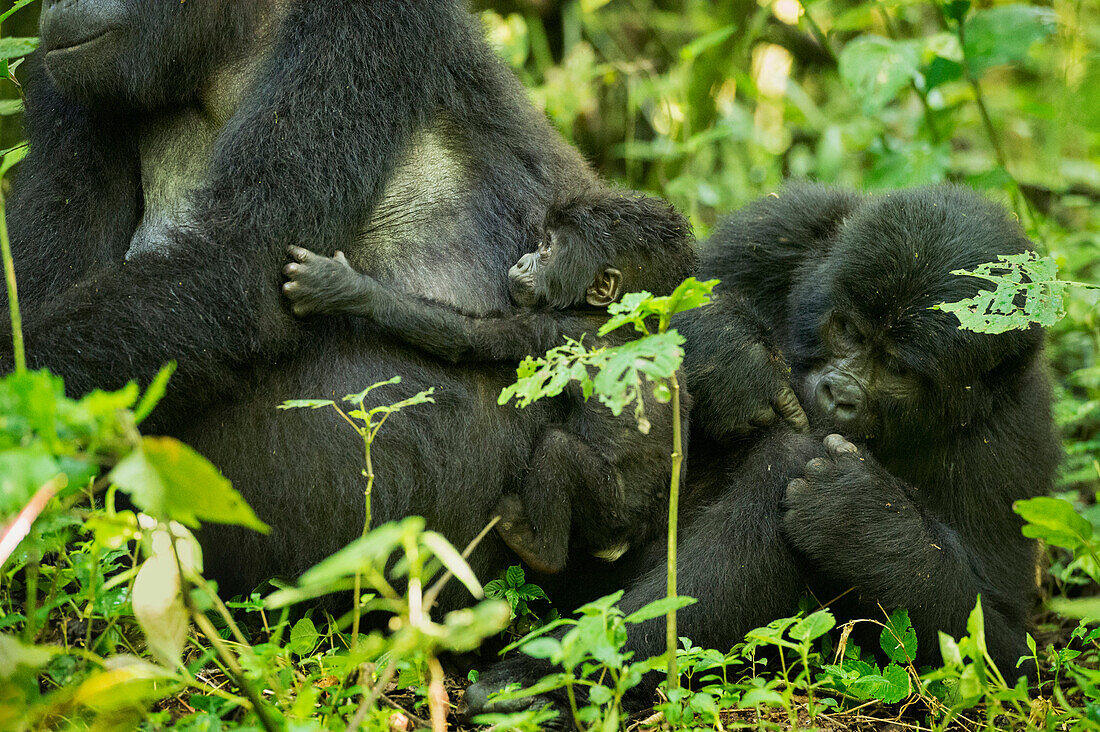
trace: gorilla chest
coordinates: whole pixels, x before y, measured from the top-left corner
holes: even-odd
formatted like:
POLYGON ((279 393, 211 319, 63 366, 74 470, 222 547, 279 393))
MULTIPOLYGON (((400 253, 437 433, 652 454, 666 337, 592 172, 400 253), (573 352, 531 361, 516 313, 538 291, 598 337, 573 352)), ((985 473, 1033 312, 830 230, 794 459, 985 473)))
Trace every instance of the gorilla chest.
MULTIPOLYGON (((485 226, 487 204, 472 162, 448 124, 442 120, 413 135, 391 174, 370 216, 353 240, 342 245, 354 266, 396 286, 477 314, 508 305, 506 273, 525 245, 519 232, 495 232, 513 240, 490 242, 485 226)), ((127 249, 127 259, 149 254, 167 255, 172 250, 173 230, 203 223, 193 204, 193 192, 202 187, 209 174, 209 161, 220 130, 211 119, 196 110, 184 110, 145 125, 140 143, 143 202, 143 215, 127 249)), ((309 249, 310 241, 298 241, 309 249)))

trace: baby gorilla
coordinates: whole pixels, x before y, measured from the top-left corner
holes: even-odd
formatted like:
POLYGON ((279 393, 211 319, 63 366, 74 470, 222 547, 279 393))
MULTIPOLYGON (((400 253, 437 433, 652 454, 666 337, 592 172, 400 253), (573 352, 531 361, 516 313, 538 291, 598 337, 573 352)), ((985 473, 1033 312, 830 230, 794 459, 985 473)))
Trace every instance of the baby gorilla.
MULTIPOLYGON (((297 315, 353 315, 370 319, 386 333, 415 348, 454 363, 513 364, 562 344, 565 337, 608 346, 620 345, 634 334, 620 331, 596 340, 595 335, 607 318, 606 307, 627 292, 646 290, 658 295, 668 294, 695 269, 695 248, 689 223, 666 202, 639 194, 599 188, 575 194, 550 206, 536 251, 524 255, 508 272, 513 309, 479 318, 392 288, 352 268, 341 253, 330 259, 293 246, 283 289, 297 315)), ((534 570, 552 575, 564 569, 574 529, 595 555, 613 561, 633 545, 645 540, 664 520, 654 520, 672 469, 668 454, 672 419, 671 408, 648 398, 645 407, 651 426, 648 436, 640 433, 633 415, 614 416, 603 406, 588 403, 575 388, 555 406, 558 422, 542 426, 520 494, 505 495, 496 508, 502 519, 496 528, 507 545, 534 570)))

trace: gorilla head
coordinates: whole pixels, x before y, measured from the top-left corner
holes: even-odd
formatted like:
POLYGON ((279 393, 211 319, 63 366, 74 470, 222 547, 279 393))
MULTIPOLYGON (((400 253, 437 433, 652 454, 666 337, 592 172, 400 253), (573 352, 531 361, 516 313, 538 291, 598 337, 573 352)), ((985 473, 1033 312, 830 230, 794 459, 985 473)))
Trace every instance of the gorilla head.
POLYGON ((43 0, 40 24, 42 53, 48 74, 62 92, 91 106, 150 109, 185 100, 196 93, 218 63, 231 63, 244 57, 252 46, 263 14, 283 0, 93 0, 43 0))
POLYGON ((846 434, 893 444, 931 439, 974 423, 1014 385, 1005 381, 1020 377, 1020 368, 1042 343, 1039 328, 993 336, 961 331, 953 315, 932 309, 936 304, 971 297, 984 285, 980 280, 950 274, 1029 248, 1025 236, 1000 208, 961 188, 942 186, 892 193, 869 199, 841 223, 831 252, 808 275, 792 296, 793 347, 791 355, 794 380, 812 420, 846 434))

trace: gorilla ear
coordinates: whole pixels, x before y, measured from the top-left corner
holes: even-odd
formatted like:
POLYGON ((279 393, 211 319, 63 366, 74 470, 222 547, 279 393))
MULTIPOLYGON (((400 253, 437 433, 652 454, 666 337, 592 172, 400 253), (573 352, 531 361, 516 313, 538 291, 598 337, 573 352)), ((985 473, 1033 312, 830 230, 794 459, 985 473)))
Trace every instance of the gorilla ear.
POLYGON ((622 273, 617 269, 609 267, 600 272, 586 291, 586 302, 593 307, 606 307, 617 300, 621 294, 622 278, 622 273))

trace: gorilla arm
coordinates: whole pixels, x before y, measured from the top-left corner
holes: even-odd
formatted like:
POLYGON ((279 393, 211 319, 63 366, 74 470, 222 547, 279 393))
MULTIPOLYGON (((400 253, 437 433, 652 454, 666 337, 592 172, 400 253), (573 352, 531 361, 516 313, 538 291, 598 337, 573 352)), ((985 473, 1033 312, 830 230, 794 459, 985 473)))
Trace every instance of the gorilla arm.
MULTIPOLYGON (((984 484, 937 486, 919 491, 890 474, 871 457, 837 434, 825 439, 826 456, 809 460, 803 477, 792 481, 786 491, 785 535, 822 573, 855 587, 869 608, 879 603, 887 610, 907 608, 918 636, 921 659, 938 660, 938 630, 959 637, 965 633, 968 616, 981 594, 989 652, 1009 684, 1016 677, 1017 659, 1027 653, 1025 638, 1027 583, 1034 578, 1035 547, 1022 536, 1011 510, 1011 499, 1034 492, 994 470, 969 475, 984 484), (924 504, 949 493, 945 510, 934 513, 924 504)), ((956 445, 953 460, 963 461, 956 445)), ((956 473, 958 481, 967 477, 956 473)))
POLYGON ((563 342, 564 337, 579 339, 586 334, 594 337, 603 320, 598 313, 585 317, 562 311, 519 309, 497 316, 472 316, 461 313, 450 307, 395 290, 352 268, 340 252, 334 258, 322 257, 299 247, 289 247, 294 260, 283 269, 289 280, 282 289, 292 303, 294 312, 299 318, 318 314, 355 316, 369 319, 388 334, 420 350, 456 363, 475 361, 516 363, 531 355, 540 355, 563 342))

